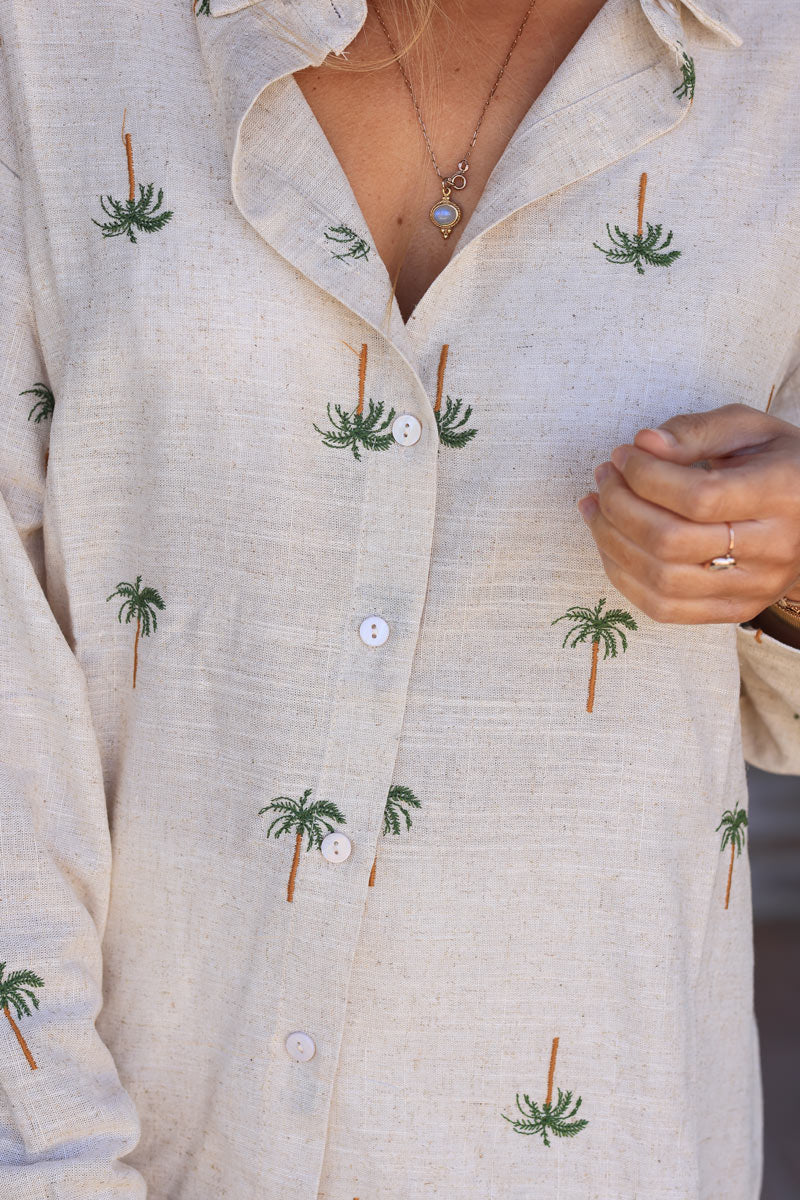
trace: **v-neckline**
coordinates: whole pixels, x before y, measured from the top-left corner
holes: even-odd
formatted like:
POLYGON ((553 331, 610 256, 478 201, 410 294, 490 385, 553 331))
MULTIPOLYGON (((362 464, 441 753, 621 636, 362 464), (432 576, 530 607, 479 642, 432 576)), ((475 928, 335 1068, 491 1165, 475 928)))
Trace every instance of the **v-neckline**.
MULTIPOLYGON (((478 234, 473 234, 472 230, 479 227, 487 205, 494 202, 504 170, 516 151, 517 144, 525 138, 530 128, 560 107, 584 97, 573 93, 584 87, 591 89, 595 52, 607 37, 613 22, 626 18, 626 10, 634 6, 639 9, 638 0, 606 0, 536 97, 516 127, 489 175, 464 225, 451 256, 420 297, 406 320, 402 316, 391 283, 391 277, 385 261, 377 252, 392 296, 392 310, 407 331, 429 294, 478 234), (569 78, 569 86, 565 88, 565 73, 569 78), (571 101, 567 98, 566 91, 572 92, 571 101)), ((358 214, 363 228, 369 228, 349 178, 295 76, 291 74, 284 78, 290 93, 289 101, 302 109, 313 135, 314 149, 334 166, 350 195, 350 207, 358 214)))
POLYGON ((300 272, 377 330, 415 367, 419 341, 445 301, 455 268, 483 235, 521 209, 624 158, 676 126, 689 111, 690 100, 677 97, 675 59, 642 10, 641 0, 607 0, 519 123, 485 185, 451 257, 403 321, 384 261, 365 240, 365 253, 349 255, 327 238, 343 225, 367 240, 368 228, 350 182, 294 76, 288 71, 258 92, 237 127, 231 169, 233 197, 241 213, 259 235, 300 272))

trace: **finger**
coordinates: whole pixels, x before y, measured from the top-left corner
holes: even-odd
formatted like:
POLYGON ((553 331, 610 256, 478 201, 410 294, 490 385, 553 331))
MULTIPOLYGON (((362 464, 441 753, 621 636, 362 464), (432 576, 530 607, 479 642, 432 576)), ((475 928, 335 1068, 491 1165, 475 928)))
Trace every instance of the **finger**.
POLYGON ((791 431, 786 423, 744 404, 730 404, 711 411, 677 415, 655 429, 642 430, 635 436, 634 443, 641 448, 659 457, 665 457, 685 465, 708 459, 730 455, 746 448, 762 445, 791 431))
MULTIPOLYGON (((629 488, 623 477, 611 463, 604 463, 595 471, 600 507, 607 520, 629 539, 656 557, 667 562, 700 563, 726 553, 729 545, 728 523, 719 522, 706 524, 690 521, 642 498, 629 488)), ((771 529, 771 522, 746 521, 735 524, 735 552, 750 563, 771 561, 772 548, 780 544, 780 540, 771 529)))
POLYGON ((712 571, 698 563, 676 563, 663 561, 628 539, 609 523, 597 503, 581 504, 581 512, 602 555, 609 557, 622 569, 637 580, 648 592, 672 599, 717 599, 723 597, 757 602, 764 594, 763 576, 737 566, 721 571, 712 571))
POLYGON ((765 454, 740 458, 737 469, 719 470, 701 470, 660 459, 634 446, 620 446, 613 451, 611 459, 631 489, 642 498, 695 522, 708 523, 744 521, 778 515, 786 508, 786 496, 793 494, 797 481, 788 461, 765 454))
POLYGON ((749 620, 763 610, 751 601, 730 597, 690 600, 685 598, 667 597, 649 590, 633 576, 607 555, 601 555, 606 574, 615 588, 625 596, 642 612, 658 623, 687 624, 739 623, 749 620))

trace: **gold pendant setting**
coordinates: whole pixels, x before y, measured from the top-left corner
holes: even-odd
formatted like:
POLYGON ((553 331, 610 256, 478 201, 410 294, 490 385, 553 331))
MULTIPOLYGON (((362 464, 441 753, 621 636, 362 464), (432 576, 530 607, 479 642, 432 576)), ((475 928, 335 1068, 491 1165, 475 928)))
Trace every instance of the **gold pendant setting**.
POLYGON ((449 237, 450 233, 460 220, 462 215, 462 210, 455 202, 450 199, 451 191, 446 182, 442 184, 442 199, 431 208, 429 215, 431 221, 439 230, 444 240, 449 237))

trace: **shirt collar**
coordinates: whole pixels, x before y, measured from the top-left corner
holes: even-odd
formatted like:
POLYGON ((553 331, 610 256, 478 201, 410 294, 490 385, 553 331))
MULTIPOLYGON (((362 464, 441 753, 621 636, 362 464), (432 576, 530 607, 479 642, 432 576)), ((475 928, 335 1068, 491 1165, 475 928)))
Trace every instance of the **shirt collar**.
POLYGON ((703 0, 702 4, 694 0, 640 0, 642 10, 656 33, 667 45, 680 54, 684 51, 684 35, 683 31, 681 5, 697 19, 710 33, 736 47, 742 45, 742 39, 732 26, 715 0, 703 0))
MULTIPOLYGON (((367 0, 204 0, 195 0, 197 30, 215 98, 223 117, 227 151, 232 158, 238 128, 258 93, 273 81, 308 66, 321 64, 329 53, 342 54, 364 24, 367 12, 367 0)), ((736 47, 743 43, 716 0, 638 0, 655 33, 680 57, 684 52, 681 7, 690 12, 710 33, 736 47)))

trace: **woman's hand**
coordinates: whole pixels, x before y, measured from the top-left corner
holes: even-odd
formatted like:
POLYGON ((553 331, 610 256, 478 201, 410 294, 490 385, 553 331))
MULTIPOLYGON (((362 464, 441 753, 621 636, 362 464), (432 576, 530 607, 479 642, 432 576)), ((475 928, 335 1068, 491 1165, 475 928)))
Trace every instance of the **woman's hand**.
POLYGON ((597 544, 608 577, 616 588, 654 621, 685 624, 748 621, 784 595, 800 601, 800 429, 747 406, 734 403, 713 411, 674 417, 658 428, 639 431, 632 445, 618 446, 594 474, 599 488, 579 501, 578 507, 597 544), (729 544, 728 522, 733 527, 735 566, 714 572, 703 565, 713 558, 726 555, 729 544), (706 461, 708 470, 691 467, 706 461))

